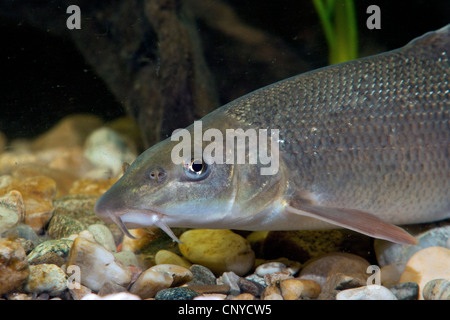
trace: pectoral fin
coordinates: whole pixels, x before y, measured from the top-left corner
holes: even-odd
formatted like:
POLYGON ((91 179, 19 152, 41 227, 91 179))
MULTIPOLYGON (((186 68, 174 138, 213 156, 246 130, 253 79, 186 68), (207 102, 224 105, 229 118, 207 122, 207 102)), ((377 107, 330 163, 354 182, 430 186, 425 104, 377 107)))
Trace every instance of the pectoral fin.
POLYGON ((400 227, 391 224, 384 221, 370 213, 354 209, 327 207, 302 203, 302 201, 292 200, 287 207, 287 210, 292 213, 300 215, 314 218, 345 228, 356 231, 369 236, 394 242, 404 244, 409 244, 413 245, 417 244, 416 239, 400 227))

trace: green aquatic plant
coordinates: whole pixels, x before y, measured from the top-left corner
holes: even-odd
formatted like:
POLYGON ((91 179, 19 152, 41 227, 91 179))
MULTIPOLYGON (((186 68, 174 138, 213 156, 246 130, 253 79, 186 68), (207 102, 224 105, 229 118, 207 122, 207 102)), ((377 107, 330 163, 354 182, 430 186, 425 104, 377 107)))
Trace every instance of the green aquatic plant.
POLYGON ((329 49, 329 63, 334 64, 358 58, 358 40, 355 7, 353 0, 312 0, 316 9, 325 34, 329 49))

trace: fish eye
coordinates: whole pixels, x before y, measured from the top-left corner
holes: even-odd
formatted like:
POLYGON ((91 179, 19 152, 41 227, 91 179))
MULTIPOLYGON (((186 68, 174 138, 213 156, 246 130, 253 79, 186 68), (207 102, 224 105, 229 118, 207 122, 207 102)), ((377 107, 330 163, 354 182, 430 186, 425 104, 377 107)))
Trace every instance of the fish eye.
POLYGON ((184 163, 184 169, 187 177, 188 177, 194 180, 198 180, 203 179, 207 177, 209 173, 209 167, 207 163, 202 160, 204 159, 197 159, 193 158, 184 163))

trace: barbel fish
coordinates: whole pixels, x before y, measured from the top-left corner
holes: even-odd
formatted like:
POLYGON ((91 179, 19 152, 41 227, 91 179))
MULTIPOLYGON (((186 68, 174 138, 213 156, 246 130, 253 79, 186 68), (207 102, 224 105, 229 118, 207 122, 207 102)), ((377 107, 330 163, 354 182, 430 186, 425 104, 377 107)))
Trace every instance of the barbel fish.
MULTIPOLYGON (((218 142, 219 132, 224 138, 230 129, 242 129, 245 135, 250 129, 279 133, 276 140, 273 135, 267 135, 267 144, 275 147, 278 165, 272 174, 261 174, 261 169, 267 168, 267 162, 250 163, 250 142, 245 163, 214 162, 197 153, 174 152, 186 158, 180 163, 173 161, 174 149, 178 150, 182 139, 169 138, 149 148, 136 159, 123 175, 96 203, 95 212, 106 221, 116 223, 126 235, 132 237, 127 228, 158 226, 178 242, 170 227, 177 227, 252 230, 306 230, 336 228, 347 228, 373 237, 413 245, 416 240, 399 225, 421 223, 450 218, 450 142, 449 117, 450 95, 450 24, 443 28, 423 35, 399 49, 312 71, 283 80, 250 93, 221 107, 201 119, 202 150, 215 143, 215 153, 226 156, 234 154, 236 146, 218 142), (213 128, 214 138, 204 133, 213 128)), ((186 129, 195 136, 195 124, 186 129)))

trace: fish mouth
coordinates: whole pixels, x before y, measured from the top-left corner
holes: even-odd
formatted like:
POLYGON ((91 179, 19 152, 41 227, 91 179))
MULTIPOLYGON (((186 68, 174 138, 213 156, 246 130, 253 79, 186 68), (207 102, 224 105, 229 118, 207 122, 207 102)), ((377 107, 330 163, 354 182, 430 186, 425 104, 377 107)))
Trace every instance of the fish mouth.
POLYGON ((172 240, 176 242, 181 243, 181 241, 177 238, 173 232, 164 220, 166 216, 165 214, 149 209, 139 209, 135 210, 128 210, 120 216, 112 213, 108 209, 106 212, 108 216, 119 228, 126 236, 132 239, 137 239, 129 231, 125 224, 127 223, 141 227, 147 227, 156 226, 163 230, 172 240))

